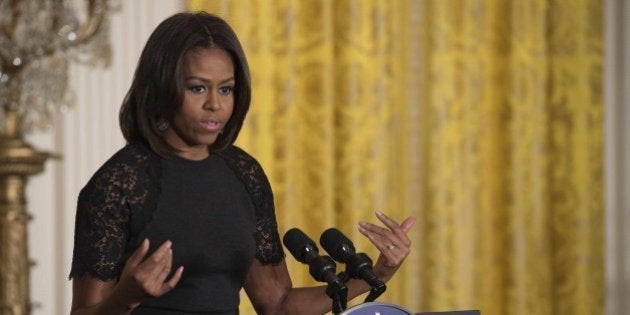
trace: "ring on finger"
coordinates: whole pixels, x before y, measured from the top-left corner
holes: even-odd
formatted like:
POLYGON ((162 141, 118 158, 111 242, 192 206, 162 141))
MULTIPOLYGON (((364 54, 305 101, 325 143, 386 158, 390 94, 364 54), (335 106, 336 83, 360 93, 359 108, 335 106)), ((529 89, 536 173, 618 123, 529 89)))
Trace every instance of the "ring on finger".
POLYGON ((392 250, 396 248, 396 246, 392 244, 393 245, 389 245, 388 244, 387 249, 391 251, 392 250))

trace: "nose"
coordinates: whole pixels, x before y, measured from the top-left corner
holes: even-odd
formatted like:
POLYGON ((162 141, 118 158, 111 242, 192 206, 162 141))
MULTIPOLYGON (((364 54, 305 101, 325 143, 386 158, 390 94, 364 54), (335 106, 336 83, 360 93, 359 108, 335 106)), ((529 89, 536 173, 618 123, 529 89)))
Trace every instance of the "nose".
POLYGON ((218 92, 214 91, 210 91, 212 92, 209 92, 207 97, 203 106, 204 109, 212 111, 216 111, 220 109, 221 108, 220 99, 218 92))

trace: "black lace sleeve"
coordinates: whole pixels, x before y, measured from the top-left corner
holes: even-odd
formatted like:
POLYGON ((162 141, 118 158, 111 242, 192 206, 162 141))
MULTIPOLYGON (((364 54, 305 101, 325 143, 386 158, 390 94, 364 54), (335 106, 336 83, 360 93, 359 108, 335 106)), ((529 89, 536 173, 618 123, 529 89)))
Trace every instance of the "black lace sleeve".
POLYGON ((97 171, 80 193, 78 199, 76 214, 72 268, 69 277, 76 278, 89 274, 101 280, 110 280, 118 278, 124 266, 124 257, 130 231, 130 205, 144 202, 146 195, 146 187, 137 183, 143 181, 139 177, 137 162, 141 157, 127 146, 116 154, 97 171))
POLYGON ((238 147, 232 146, 219 153, 240 178, 245 185, 251 197, 256 210, 256 231, 254 236, 256 244, 256 258, 263 264, 279 264, 284 258, 284 254, 278 232, 272 189, 268 180, 261 166, 254 158, 238 147))

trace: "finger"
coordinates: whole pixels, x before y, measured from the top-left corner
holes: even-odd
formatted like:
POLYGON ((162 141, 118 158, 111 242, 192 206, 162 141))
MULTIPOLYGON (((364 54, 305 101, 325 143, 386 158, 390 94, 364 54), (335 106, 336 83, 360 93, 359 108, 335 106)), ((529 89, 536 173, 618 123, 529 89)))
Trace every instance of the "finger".
POLYGON ((415 223, 415 218, 411 217, 408 217, 400 224, 400 228, 395 230, 394 232, 405 246, 407 247, 411 246, 411 241, 408 236, 407 233, 415 223))
POLYGON ((377 218, 388 228, 385 228, 372 224, 371 230, 375 232, 379 233, 385 236, 391 233, 395 233, 402 236, 405 231, 402 230, 400 225, 394 220, 390 218, 381 211, 375 211, 377 218))
MULTIPOLYGON (((366 236, 373 245, 380 251, 384 254, 389 256, 391 251, 390 246, 392 245, 397 246, 401 246, 396 244, 400 243, 395 240, 390 240, 386 235, 382 235, 377 233, 373 233, 371 230, 363 228, 362 224, 359 227, 359 232, 366 236)), ((391 233, 388 234, 392 235, 391 233)))
POLYGON ((410 246, 411 242, 403 231, 399 231, 399 233, 393 232, 387 229, 371 224, 364 222, 359 222, 359 231, 370 239, 375 246, 384 253, 388 253, 390 251, 394 248, 400 248, 404 250, 410 246))
POLYGON ((184 267, 180 266, 169 280, 163 284, 163 290, 165 290, 165 292, 169 291, 174 288, 181 278, 183 273, 184 267))
POLYGON ((359 223, 360 227, 360 231, 366 236, 371 235, 374 241, 383 246, 386 247, 393 245, 400 247, 401 246, 409 246, 411 242, 406 235, 405 232, 398 228, 394 231, 372 224, 363 221, 359 223))
POLYGON ((390 218, 382 212, 378 210, 375 213, 378 219, 386 226, 391 230, 399 229, 400 227, 398 223, 392 219, 390 218))
POLYGON ((165 260, 170 254, 170 252, 172 247, 172 243, 170 240, 166 240, 149 258, 154 262, 159 263, 165 260))
POLYGON ((381 245, 386 246, 386 243, 391 244, 390 237, 395 235, 389 230, 379 226, 365 222, 361 221, 359 224, 359 230, 362 234, 366 236, 377 245, 381 245))
POLYGON ((389 267, 396 267, 403 260, 405 255, 404 252, 399 253, 398 251, 395 251, 396 247, 390 248, 391 243, 384 241, 382 237, 371 234, 367 231, 360 228, 360 232, 366 236, 370 241, 380 252, 382 256, 385 260, 385 264, 389 267))
POLYGON ((162 270, 157 279, 161 282, 163 282, 168 276, 171 272, 172 264, 173 260, 172 249, 169 249, 169 253, 168 254, 162 262, 163 262, 162 267, 163 265, 162 270))
MULTIPOLYGON (((411 217, 406 218, 400 225, 395 221, 390 218, 380 211, 376 211, 376 214, 379 220, 389 227, 391 231, 399 237, 406 246, 409 246, 411 243, 407 236, 407 232, 415 222, 415 219, 411 217)), ((389 237, 389 234, 385 234, 385 236, 389 237)))
POLYGON ((134 251, 132 255, 128 258, 127 263, 130 266, 136 266, 141 263, 143 259, 147 253, 148 252, 150 243, 148 238, 145 238, 142 242, 140 246, 134 251))
POLYGON ((385 242, 383 242, 383 238, 382 236, 373 234, 372 232, 366 229, 362 226, 360 224, 359 228, 359 232, 368 238, 368 239, 379 251, 383 252, 386 247, 385 242))
POLYGON ((171 250, 172 242, 169 240, 167 240, 148 258, 142 263, 142 268, 152 277, 158 277, 162 274, 164 269, 169 263, 169 261, 172 257, 171 250))
POLYGON ((360 221, 359 224, 360 228, 364 229, 367 232, 384 237, 387 233, 391 233, 391 230, 384 228, 380 226, 363 221, 360 221))
POLYGON ((415 223, 416 221, 414 217, 408 217, 400 225, 402 230, 406 233, 408 232, 415 223))
POLYGON ((386 235, 382 240, 384 246, 384 250, 388 252, 407 252, 410 245, 410 241, 405 237, 400 237, 392 233, 386 235))
POLYGON ((370 235, 370 240, 384 256, 388 258, 389 264, 387 265, 396 265, 400 263, 407 256, 410 251, 410 242, 407 237, 401 238, 392 233, 388 233, 384 236, 370 235))

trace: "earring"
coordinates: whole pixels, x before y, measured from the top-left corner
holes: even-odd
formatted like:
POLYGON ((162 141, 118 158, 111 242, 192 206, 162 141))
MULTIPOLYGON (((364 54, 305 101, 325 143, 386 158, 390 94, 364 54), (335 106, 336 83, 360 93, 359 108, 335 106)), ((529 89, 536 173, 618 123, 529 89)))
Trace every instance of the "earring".
POLYGON ((160 118, 157 122, 157 128, 160 132, 164 132, 165 130, 169 128, 169 122, 164 118, 160 118))

